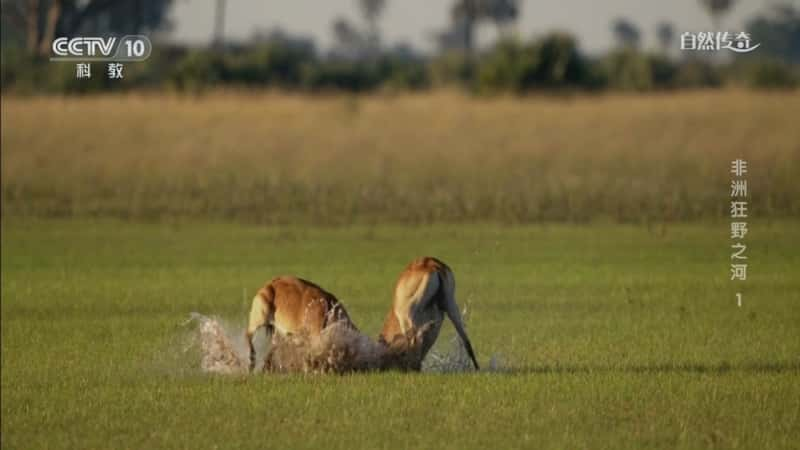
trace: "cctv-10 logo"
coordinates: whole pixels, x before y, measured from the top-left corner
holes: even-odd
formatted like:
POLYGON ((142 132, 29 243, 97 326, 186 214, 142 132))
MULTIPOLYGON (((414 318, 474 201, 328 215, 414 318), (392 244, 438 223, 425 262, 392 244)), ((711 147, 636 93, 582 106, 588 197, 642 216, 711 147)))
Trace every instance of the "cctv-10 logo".
POLYGON ((52 44, 52 51, 54 55, 49 60, 54 61, 143 61, 147 59, 152 51, 152 44, 147 36, 141 35, 127 35, 120 38, 114 37, 75 37, 71 38, 61 37, 54 40, 52 44))

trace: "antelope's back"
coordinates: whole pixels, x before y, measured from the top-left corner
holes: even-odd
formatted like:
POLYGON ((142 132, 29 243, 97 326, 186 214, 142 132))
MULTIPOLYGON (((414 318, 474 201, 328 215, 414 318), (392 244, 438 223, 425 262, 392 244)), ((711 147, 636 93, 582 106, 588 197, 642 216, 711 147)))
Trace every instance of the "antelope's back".
POLYGON ((425 276, 435 273, 449 273, 450 269, 444 262, 433 257, 420 257, 409 263, 400 275, 396 283, 394 293, 394 303, 404 301, 412 296, 417 290, 422 282, 429 278, 425 276))
POLYGON ((420 272, 427 273, 443 271, 450 271, 449 267, 442 261, 434 257, 425 256, 417 258, 406 266, 404 272, 420 272))
MULTIPOLYGON (((338 311, 344 311, 343 307, 335 296, 312 282, 291 276, 282 276, 272 280, 269 285, 273 290, 274 294, 272 300, 274 311, 274 325, 285 333, 294 333, 304 329, 311 333, 318 334, 326 325, 330 316, 338 311)), ((344 315, 349 320, 345 311, 344 315)))
POLYGON ((396 316, 396 311, 405 309, 403 303, 410 301, 419 288, 421 283, 428 280, 431 274, 450 271, 449 267, 443 262, 436 258, 427 256, 418 258, 409 263, 401 273, 395 285, 392 307, 386 316, 381 334, 385 340, 390 341, 394 336, 403 334, 400 324, 396 316))

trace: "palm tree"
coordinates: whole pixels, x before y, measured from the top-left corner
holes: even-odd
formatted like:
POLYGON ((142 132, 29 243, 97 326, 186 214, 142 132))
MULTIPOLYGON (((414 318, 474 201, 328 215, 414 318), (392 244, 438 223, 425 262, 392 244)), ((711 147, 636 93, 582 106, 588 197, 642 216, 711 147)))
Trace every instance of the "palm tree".
POLYGON ((722 16, 730 10, 735 2, 735 0, 700 0, 701 5, 708 10, 709 14, 711 17, 712 25, 715 31, 722 31, 720 28, 722 16))
POLYGON ((675 37, 675 32, 674 28, 672 24, 668 22, 662 21, 657 26, 656 32, 658 40, 661 46, 664 53, 668 53, 671 47, 675 37))
POLYGON ((488 20, 494 23, 498 30, 498 34, 502 34, 506 28, 517 20, 520 10, 520 0, 457 0, 451 10, 451 16, 453 23, 453 29, 463 31, 463 48, 470 59, 474 48, 474 34, 476 25, 481 21, 488 20))
POLYGON ((474 29, 478 19, 478 0, 458 0, 454 5, 451 11, 452 20, 456 28, 460 28, 463 33, 463 46, 468 59, 471 59, 474 45, 474 29))
POLYGON ((214 27, 213 36, 213 40, 212 44, 217 47, 222 47, 224 43, 224 25, 226 4, 226 0, 216 0, 215 15, 214 27))
POLYGON ((620 46, 630 48, 638 48, 640 41, 641 33, 636 25, 624 18, 619 18, 614 21, 612 28, 614 34, 620 46))
POLYGON ((385 9, 387 1, 385 0, 359 0, 359 4, 363 17, 367 24, 367 46, 371 54, 375 55, 380 47, 380 34, 378 24, 378 20, 385 9))
POLYGON ((520 0, 484 0, 484 15, 495 24, 499 35, 503 35, 506 30, 515 23, 519 16, 520 10, 520 0))

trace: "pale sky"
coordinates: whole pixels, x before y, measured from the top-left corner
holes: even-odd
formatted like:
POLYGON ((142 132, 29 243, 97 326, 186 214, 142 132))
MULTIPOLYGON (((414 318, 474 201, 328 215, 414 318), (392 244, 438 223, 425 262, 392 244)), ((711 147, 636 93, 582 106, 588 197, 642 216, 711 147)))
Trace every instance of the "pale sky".
MULTIPOLYGON (((644 47, 655 46, 654 29, 660 20, 672 22, 678 34, 684 31, 743 31, 745 22, 778 0, 738 0, 729 14, 723 18, 724 30, 712 30, 709 16, 696 0, 522 0, 522 12, 517 29, 520 35, 527 37, 558 29, 570 31, 578 37, 582 49, 590 53, 604 51, 614 44, 610 24, 616 17, 624 17, 634 22, 642 31, 644 47)), ((332 42, 331 21, 340 15, 354 22, 361 21, 357 0, 227 0, 225 35, 227 39, 245 39, 257 28, 271 28, 277 26, 293 34, 302 34, 313 38, 319 49, 329 49, 332 42)), ((409 43, 419 50, 428 51, 434 48, 431 32, 444 28, 449 20, 449 9, 454 0, 388 0, 386 9, 380 23, 385 44, 409 43)), ((180 42, 203 45, 211 40, 216 0, 176 0, 170 16, 174 27, 168 38, 180 42)), ((478 29, 480 42, 492 41, 494 31, 489 24, 478 29)))

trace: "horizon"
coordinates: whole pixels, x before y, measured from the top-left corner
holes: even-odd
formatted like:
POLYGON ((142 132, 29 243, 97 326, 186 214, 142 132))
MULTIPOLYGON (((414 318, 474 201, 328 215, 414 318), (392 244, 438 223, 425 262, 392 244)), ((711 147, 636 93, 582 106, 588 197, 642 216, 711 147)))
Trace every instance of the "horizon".
MULTIPOLYGON (((624 18, 635 24, 641 32, 643 49, 656 47, 655 27, 662 21, 670 22, 676 30, 676 39, 684 31, 743 31, 747 22, 780 2, 769 0, 738 1, 722 19, 723 29, 713 30, 710 17, 697 0, 680 0, 673 2, 643 2, 635 0, 609 0, 600 9, 584 8, 585 0, 542 0, 535 2, 522 0, 520 15, 515 28, 518 35, 525 39, 555 30, 567 31, 576 36, 581 50, 590 53, 600 53, 614 47, 614 37, 610 27, 616 18, 624 18)), ((308 14, 303 4, 289 0, 274 0, 268 3, 255 0, 240 0, 236 2, 226 2, 224 37, 226 41, 246 41, 254 32, 279 29, 292 35, 310 37, 318 50, 325 52, 332 48, 333 40, 330 26, 334 19, 341 17, 359 25, 362 21, 356 0, 333 0, 316 4, 314 13, 308 14)), ((392 47, 399 44, 409 44, 418 52, 429 53, 437 49, 431 34, 446 27, 449 20, 449 10, 452 0, 407 0, 403 2, 389 1, 378 23, 384 47, 392 47)), ((198 3, 185 0, 174 3, 168 17, 173 27, 163 34, 168 41, 190 45, 208 45, 212 41, 215 2, 198 3)), ((477 44, 482 47, 494 41, 497 34, 492 25, 484 23, 477 27, 477 44)))

